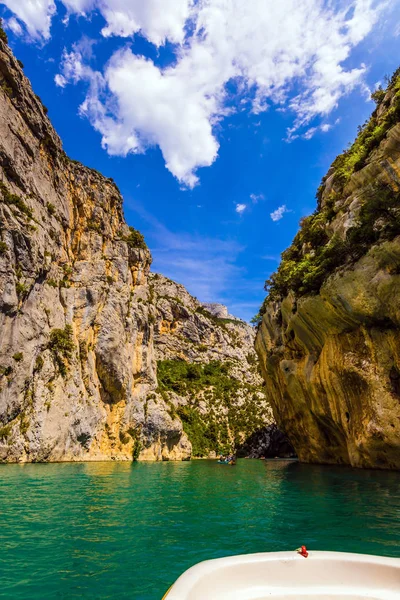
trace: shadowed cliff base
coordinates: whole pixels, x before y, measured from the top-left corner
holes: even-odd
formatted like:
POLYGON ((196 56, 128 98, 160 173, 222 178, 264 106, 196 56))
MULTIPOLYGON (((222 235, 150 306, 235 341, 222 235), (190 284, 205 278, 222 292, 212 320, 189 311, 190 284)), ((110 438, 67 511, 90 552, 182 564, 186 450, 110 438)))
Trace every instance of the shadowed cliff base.
POLYGON ((254 432, 237 450, 237 457, 256 458, 296 458, 296 454, 294 449, 288 438, 281 432, 275 424, 272 424, 254 432))

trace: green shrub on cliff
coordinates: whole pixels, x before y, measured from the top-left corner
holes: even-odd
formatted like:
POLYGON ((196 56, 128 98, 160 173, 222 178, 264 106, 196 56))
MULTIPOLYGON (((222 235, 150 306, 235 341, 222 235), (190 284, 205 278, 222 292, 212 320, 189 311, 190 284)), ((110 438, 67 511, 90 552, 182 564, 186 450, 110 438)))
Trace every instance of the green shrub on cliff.
POLYGON ((28 290, 27 286, 20 281, 17 281, 16 284, 16 292, 19 298, 20 299, 24 299, 28 292, 28 290))
POLYGON ((34 373, 37 373, 41 371, 43 367, 44 363, 44 361, 43 357, 39 355, 36 359, 33 370, 34 373))
POLYGON ((3 441, 8 439, 8 438, 11 434, 12 430, 11 425, 4 425, 6 426, 0 427, 0 440, 2 440, 3 441))
POLYGON ((222 391, 237 389, 239 385, 237 381, 229 376, 229 366, 218 361, 212 361, 207 364, 195 364, 180 360, 165 360, 163 361, 158 361, 157 372, 157 376, 160 390, 170 390, 180 394, 190 393, 207 386, 212 386, 222 391))
MULTIPOLYGON (((383 116, 378 117, 378 110, 376 109, 369 120, 360 128, 356 139, 349 149, 337 157, 331 166, 335 169, 334 182, 339 188, 341 192, 354 172, 364 167, 370 154, 380 143, 384 138, 389 130, 400 118, 400 77, 397 70, 393 76, 389 84, 388 88, 395 93, 390 106, 383 116)), ((386 90, 379 89, 371 96, 376 103, 378 108, 384 100, 386 94, 386 90)))
POLYGON ((267 281, 265 287, 268 294, 260 313, 265 312, 266 303, 272 300, 278 300, 286 295, 291 291, 298 297, 305 295, 319 292, 321 286, 329 275, 333 273, 338 267, 359 260, 369 249, 372 245, 380 241, 389 240, 400 234, 400 193, 385 184, 377 183, 368 190, 363 199, 359 214, 353 227, 349 228, 343 241, 339 236, 333 235, 324 245, 318 245, 311 241, 307 234, 307 228, 299 231, 290 247, 282 253, 282 260, 277 270, 267 281), (303 248, 308 245, 307 251, 303 248))
POLYGON ((3 197, 2 200, 5 203, 9 205, 14 205, 22 213, 29 219, 33 219, 33 212, 18 195, 11 193, 3 182, 0 182, 0 191, 3 197))
POLYGON ((182 406, 178 408, 177 413, 181 420, 184 430, 192 444, 192 452, 194 456, 205 456, 212 450, 219 448, 218 439, 218 426, 214 419, 209 420, 208 422, 200 415, 199 411, 191 406, 182 406))
POLYGON ((157 373, 160 391, 168 405, 168 392, 172 391, 187 398, 187 404, 174 407, 171 416, 178 415, 182 422, 184 430, 192 444, 193 456, 207 456, 211 451, 226 453, 236 447, 247 437, 263 426, 258 395, 259 389, 255 386, 241 382, 232 377, 229 364, 214 361, 204 364, 194 364, 179 360, 158 361, 157 373), (200 401, 203 408, 200 411, 200 401))
POLYGON ((373 98, 378 106, 367 123, 361 128, 355 141, 349 149, 335 159, 332 165, 334 170, 333 181, 333 188, 328 197, 324 197, 324 207, 321 206, 326 177, 317 191, 318 207, 314 213, 300 222, 300 228, 289 248, 282 253, 281 262, 276 272, 266 281, 265 288, 268 293, 255 322, 259 323, 268 302, 281 299, 291 291, 298 297, 309 294, 318 293, 323 283, 337 268, 361 258, 373 244, 395 237, 400 234, 400 192, 386 184, 377 182, 364 192, 358 217, 343 239, 333 234, 328 225, 336 215, 335 205, 342 197, 343 189, 353 173, 364 166, 372 150, 377 147, 386 135, 389 129, 400 120, 400 68, 394 74, 386 91, 378 89, 373 98))
POLYGON ((256 315, 250 319, 250 322, 252 325, 257 327, 260 323, 262 319, 262 315, 260 311, 256 313, 256 315))
POLYGON ((8 44, 8 37, 2 26, 3 24, 3 22, 1 18, 0 20, 0 40, 4 42, 6 44, 8 44))
POLYGON ((370 191, 368 196, 362 205, 358 216, 356 225, 348 230, 346 238, 348 245, 349 251, 354 259, 357 259, 364 255, 373 244, 380 241, 391 240, 395 237, 400 234, 400 193, 393 190, 390 186, 383 184, 376 184, 370 191))
POLYGON ((67 373, 67 369, 66 362, 71 358, 74 348, 72 325, 67 324, 64 329, 53 329, 50 333, 50 340, 48 346, 52 353, 53 361, 58 368, 61 375, 65 377, 67 373))
POLYGON ((56 208, 54 204, 50 202, 47 202, 46 207, 48 212, 50 216, 53 216, 55 214, 56 210, 56 208))
POLYGON ((345 245, 338 237, 334 236, 329 239, 326 229, 327 223, 331 220, 333 210, 330 204, 323 210, 317 211, 308 217, 304 218, 300 223, 301 228, 295 237, 290 247, 281 254, 281 262, 276 272, 266 281, 265 288, 268 293, 268 300, 276 300, 285 295, 291 290, 299 296, 309 293, 317 292, 327 275, 343 262, 345 251, 345 245))
POLYGON ((58 288, 59 286, 59 282, 54 279, 50 278, 46 280, 46 284, 54 288, 58 288))
POLYGON ((130 226, 129 229, 130 232, 129 235, 123 237, 123 241, 125 241, 130 247, 135 248, 140 248, 146 250, 147 246, 143 234, 134 228, 130 226))
POLYGON ((13 368, 10 366, 5 367, 5 366, 0 365, 0 377, 3 376, 8 376, 12 374, 13 368))
POLYGON ((137 461, 139 457, 142 447, 141 441, 138 439, 136 439, 134 443, 133 449, 132 452, 132 459, 133 461, 137 461))

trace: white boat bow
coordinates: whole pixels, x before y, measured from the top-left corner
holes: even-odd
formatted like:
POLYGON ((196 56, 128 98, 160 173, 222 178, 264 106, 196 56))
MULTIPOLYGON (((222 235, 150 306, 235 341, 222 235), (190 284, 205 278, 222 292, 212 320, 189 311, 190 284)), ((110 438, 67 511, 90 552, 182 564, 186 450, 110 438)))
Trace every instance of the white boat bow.
POLYGON ((347 553, 310 551, 307 559, 295 552, 262 553, 234 556, 201 562, 188 570, 179 577, 164 598, 168 600, 265 600, 270 599, 289 600, 400 600, 400 558, 395 558, 347 553))

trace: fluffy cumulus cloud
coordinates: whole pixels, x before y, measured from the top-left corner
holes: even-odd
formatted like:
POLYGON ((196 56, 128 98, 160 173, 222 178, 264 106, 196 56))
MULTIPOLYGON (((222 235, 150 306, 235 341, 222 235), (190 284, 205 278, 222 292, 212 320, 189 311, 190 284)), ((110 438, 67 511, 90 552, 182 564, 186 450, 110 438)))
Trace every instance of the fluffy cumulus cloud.
MULTIPOLYGON (((196 169, 213 164, 218 154, 216 124, 230 111, 234 110, 229 94, 228 82, 235 81, 242 94, 241 110, 244 102, 251 111, 259 114, 273 104, 293 112, 293 125, 288 132, 288 139, 295 137, 302 128, 307 129, 309 137, 317 131, 325 131, 320 125, 311 122, 317 117, 326 118, 337 105, 341 97, 359 85, 366 68, 361 64, 354 68, 345 67, 345 62, 355 46, 368 35, 386 4, 385 0, 338 0, 334 3, 317 0, 247 0, 114 0, 62 0, 69 13, 90 17, 93 11, 98 10, 104 18, 103 36, 129 37, 139 32, 157 47, 168 41, 175 44, 175 57, 170 66, 161 68, 150 60, 134 54, 131 48, 123 47, 112 56, 102 73, 90 73, 84 65, 84 58, 75 50, 65 54, 57 84, 62 85, 82 79, 87 79, 90 89, 82 109, 102 136, 102 143, 109 153, 122 155, 144 151, 148 146, 157 145, 162 151, 167 167, 179 181, 191 188, 197 183, 196 169), (76 65, 71 70, 71 59, 76 65)), ((35 0, 38 8, 36 17, 31 9, 34 0, 7 0, 6 4, 30 31, 47 38, 49 29, 48 23, 54 11, 53 0, 35 0)))
MULTIPOLYGON (((2 0, 2 3, 6 5, 9 10, 13 12, 20 22, 24 23, 28 32, 32 38, 36 39, 40 38, 49 39, 50 33, 51 20, 56 11, 56 6, 54 0, 2 0)), ((10 19, 9 24, 10 28, 17 34, 22 34, 22 29, 14 19, 10 19)))
MULTIPOLYGON (((114 35, 124 37, 128 37, 140 32, 152 43, 159 46, 168 41, 179 44, 183 43, 185 35, 185 26, 190 18, 193 0, 60 0, 67 12, 66 19, 73 14, 89 18, 94 11, 100 12, 104 18, 106 24, 101 32, 105 37, 114 35)), ((56 4, 54 0, 1 0, 13 14, 24 23, 31 37, 49 39, 51 20, 56 11, 56 4)))
POLYGON ((17 19, 13 17, 6 21, 6 27, 10 29, 14 34, 18 36, 22 35, 23 31, 21 26, 17 19))
POLYGON ((248 205, 239 203, 237 204, 236 205, 235 210, 238 214, 242 214, 245 210, 247 206, 248 205))
POLYGON ((286 205, 279 206, 276 210, 269 214, 272 220, 272 221, 276 222, 282 219, 284 214, 288 212, 291 212, 287 209, 286 205))
POLYGON ((102 30, 102 34, 107 37, 112 35, 124 37, 128 37, 140 32, 152 43, 158 46, 162 45, 167 40, 173 43, 183 43, 185 35, 185 25, 190 16, 192 0, 62 0, 69 14, 89 15, 92 11, 97 10, 102 14, 106 22, 106 26, 102 30))

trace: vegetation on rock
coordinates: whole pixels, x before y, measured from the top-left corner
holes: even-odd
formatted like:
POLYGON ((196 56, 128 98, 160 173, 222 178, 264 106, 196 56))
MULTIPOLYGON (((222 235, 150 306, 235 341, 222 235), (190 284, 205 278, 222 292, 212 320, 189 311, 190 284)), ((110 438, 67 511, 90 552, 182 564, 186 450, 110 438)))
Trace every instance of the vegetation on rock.
POLYGON ((194 456, 208 456, 210 452, 225 453, 234 450, 250 435, 265 425, 260 405, 259 390, 258 386, 248 384, 233 377, 231 371, 232 365, 215 360, 205 364, 191 363, 180 360, 158 360, 158 371, 159 390, 168 402, 168 392, 172 392, 188 398, 187 404, 171 407, 173 417, 176 413, 182 421, 184 430, 192 444, 192 452, 194 456))
POLYGON ((2 23, 2 19, 0 19, 0 40, 4 42, 6 44, 8 44, 8 37, 2 26, 3 22, 2 23))
POLYGON ((47 202, 46 207, 48 212, 51 216, 55 214, 56 210, 56 209, 53 203, 47 202))
POLYGON ((0 181, 0 191, 3 197, 2 200, 5 203, 9 205, 14 205, 22 213, 29 219, 33 219, 33 211, 25 203, 20 196, 14 194, 9 191, 4 183, 0 181))
POLYGON ((34 373, 40 372, 42 369, 44 364, 44 360, 42 356, 39 355, 36 359, 34 367, 34 373))
POLYGON ((122 238, 130 247, 135 248, 140 248, 146 250, 147 246, 143 234, 131 226, 129 228, 130 233, 122 238))
POLYGON ((8 438, 11 434, 11 426, 9 425, 5 425, 7 426, 0 427, 0 440, 3 440, 8 438))
POLYGON ((382 182, 374 182, 363 192, 359 213, 351 227, 342 235, 335 233, 329 224, 340 214, 345 187, 353 173, 365 166, 372 151, 377 148, 389 130, 400 118, 400 69, 394 73, 386 91, 379 90, 373 95, 378 106, 367 123, 361 128, 355 141, 348 150, 336 158, 332 165, 334 170, 332 188, 329 194, 322 200, 326 179, 325 177, 317 193, 318 207, 313 214, 301 220, 299 230, 290 247, 281 254, 281 262, 276 272, 266 281, 265 288, 268 294, 259 312, 254 319, 254 325, 259 322, 265 312, 267 303, 281 299, 291 292, 297 297, 318 293, 323 283, 336 269, 360 259, 373 244, 390 239, 400 234, 400 191, 382 182))
POLYGON ((51 351, 54 362, 62 376, 65 377, 67 373, 67 362, 71 357, 75 347, 73 340, 73 331, 71 325, 67 324, 64 329, 53 329, 50 333, 50 341, 48 346, 51 351))
POLYGON ((379 89, 374 93, 372 97, 377 104, 377 108, 373 113, 370 118, 359 130, 358 135, 355 141, 348 150, 344 152, 336 158, 332 165, 335 170, 334 182, 339 187, 338 191, 342 192, 344 187, 354 172, 359 170, 364 167, 371 152, 377 147, 384 138, 391 127, 397 123, 400 118, 400 67, 393 75, 389 83, 387 91, 391 91, 394 95, 385 111, 383 116, 378 116, 378 109, 384 102, 386 95, 385 90, 379 89))

